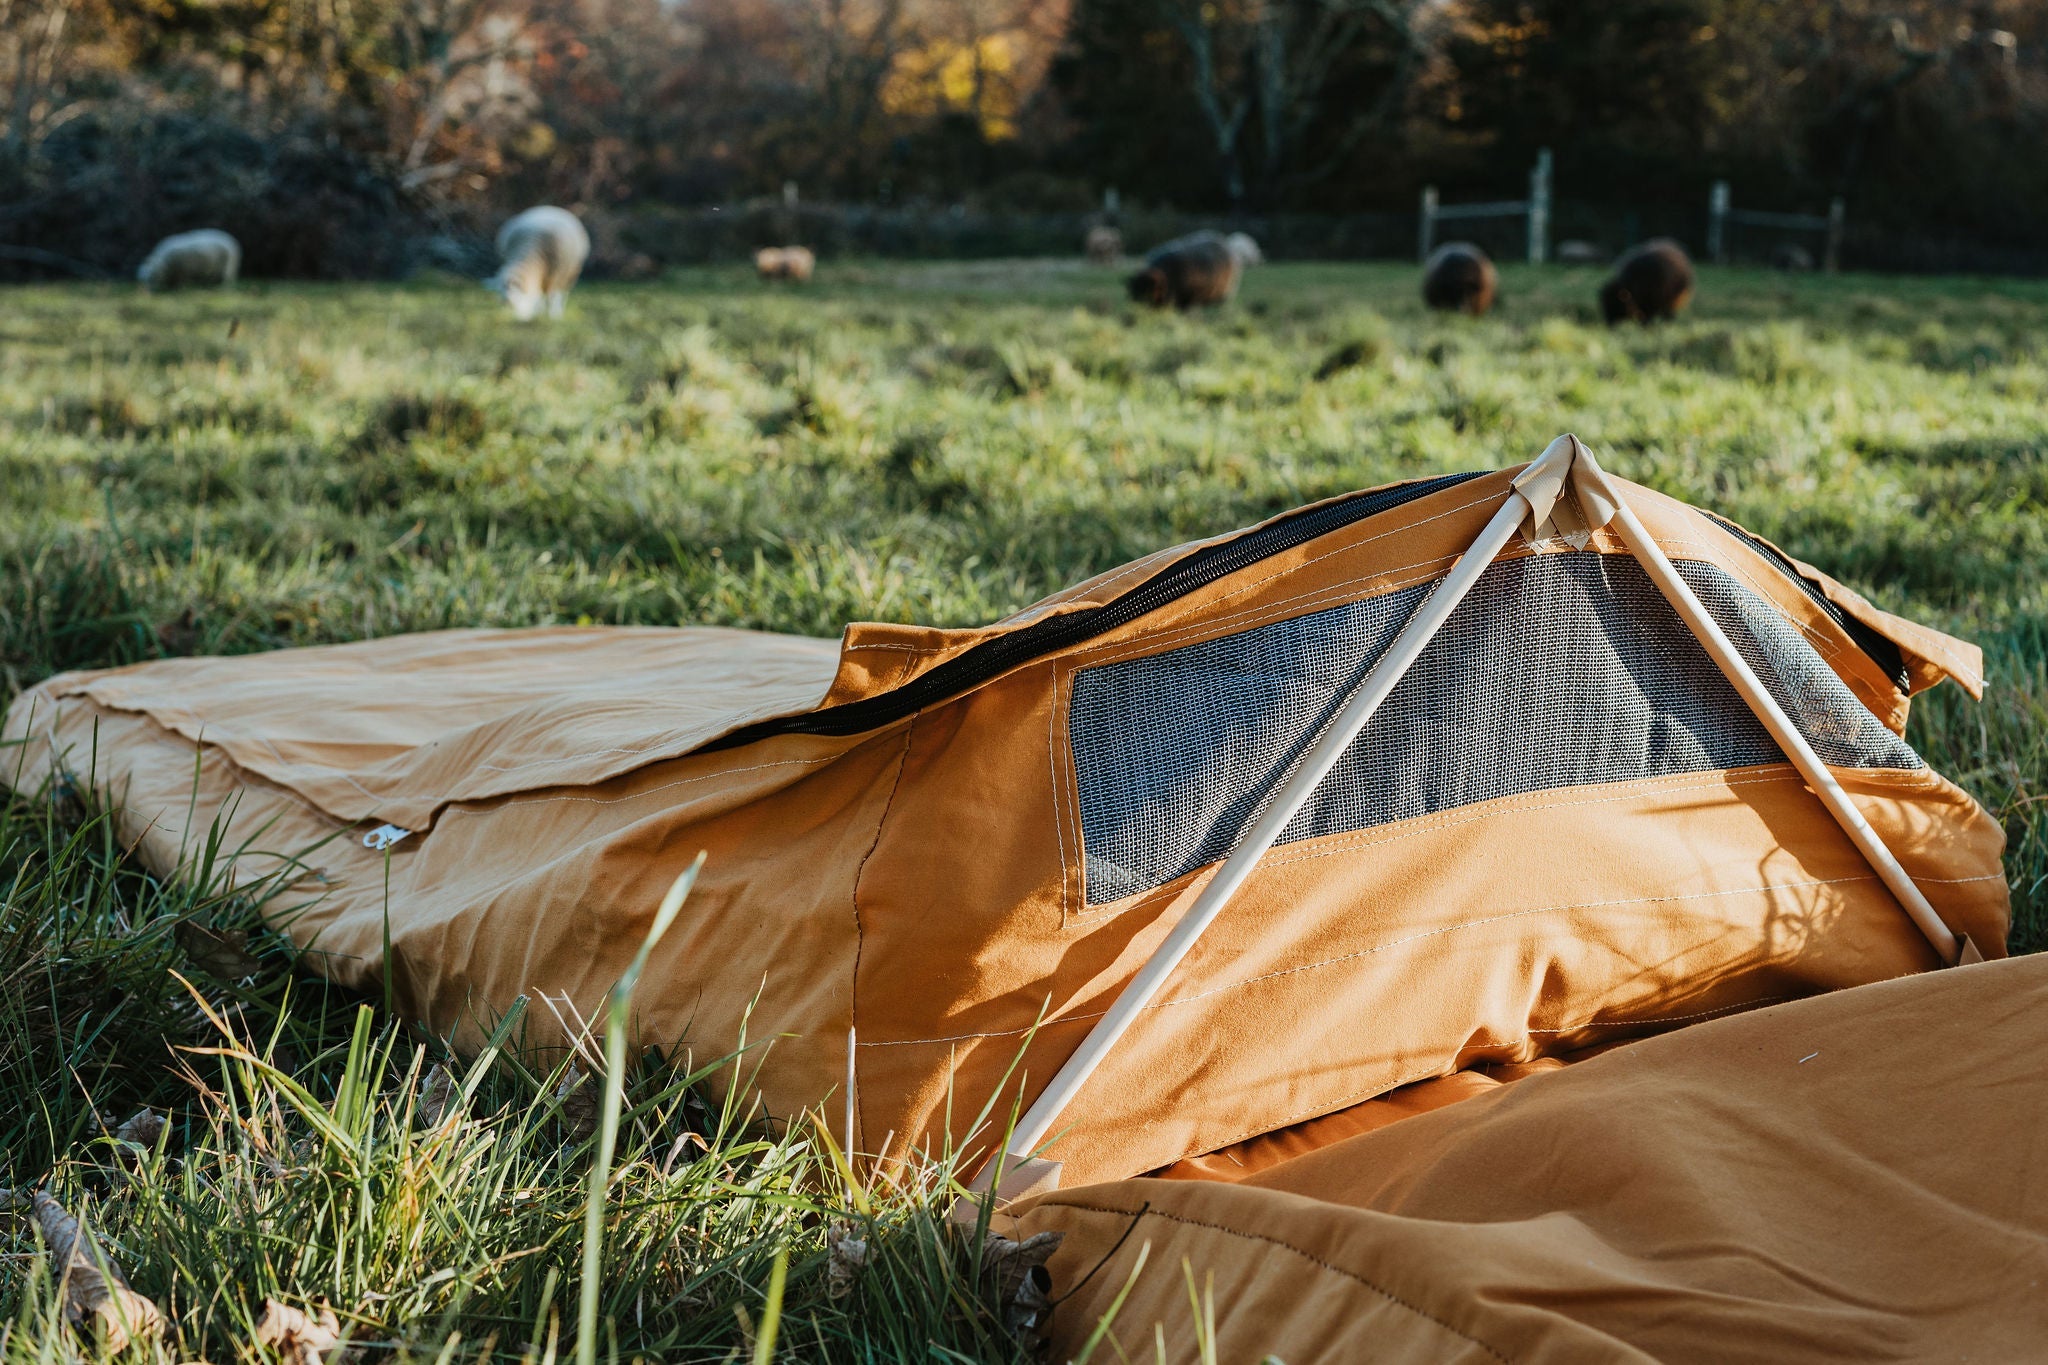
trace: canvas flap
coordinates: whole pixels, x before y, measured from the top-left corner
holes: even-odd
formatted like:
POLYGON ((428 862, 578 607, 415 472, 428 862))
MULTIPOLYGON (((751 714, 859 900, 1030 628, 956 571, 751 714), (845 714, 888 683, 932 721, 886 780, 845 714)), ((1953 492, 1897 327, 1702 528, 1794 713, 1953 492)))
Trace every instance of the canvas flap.
POLYGON ((2043 1328, 2037 1288, 2047 1260, 2048 1201, 2034 1172, 2048 1094, 2036 1044, 2048 1043, 2048 960, 2034 957, 1875 984, 1693 1026, 1417 1115, 1229 1184, 1143 1180, 1064 1190, 1030 1204, 1007 1235, 1065 1234, 1049 1268, 1060 1307, 1052 1322, 1056 1359, 1078 1354, 1113 1303, 1115 1335, 1140 1350, 1160 1322, 1168 1340, 1191 1342, 1189 1279, 1228 1306, 1211 1341, 1217 1359, 1646 1360, 2036 1359, 2043 1328))
POLYGON ((1114 603, 1203 551, 1251 538, 1272 527, 1363 499, 1444 482, 1442 476, 1400 481, 1312 502, 1242 528, 1164 548, 1071 585, 984 627, 950 628, 855 621, 846 628, 839 671, 823 704, 829 708, 868 700, 914 680, 981 644, 1037 626, 1052 618, 1086 612, 1114 603))
POLYGON ((1908 670, 1911 693, 1918 693, 1950 677, 1974 699, 1981 699, 1985 684, 1983 651, 1980 646, 1884 611, 1812 565, 1792 559, 1800 574, 1821 589, 1825 596, 1857 621, 1898 645, 1908 670))
MULTIPOLYGON (((56 701, 75 696, 105 709, 140 713, 191 741, 224 753, 238 768, 288 789, 338 820, 382 822, 424 831, 444 805, 554 786, 592 783, 696 748, 741 725, 816 706, 832 676, 838 653, 832 641, 722 629, 544 628, 447 631, 255 656, 174 660, 53 678, 38 691, 56 701)), ((32 725, 26 696, 9 717, 18 726, 32 725)))

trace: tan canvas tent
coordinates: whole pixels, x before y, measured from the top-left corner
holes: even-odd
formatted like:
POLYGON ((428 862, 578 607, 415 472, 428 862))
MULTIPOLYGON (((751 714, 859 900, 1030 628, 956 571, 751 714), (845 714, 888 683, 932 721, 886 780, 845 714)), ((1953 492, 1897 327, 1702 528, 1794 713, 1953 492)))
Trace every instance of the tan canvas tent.
POLYGON ((1052 1319, 1056 1359, 1069 1359, 1129 1284, 1111 1327, 1133 1359, 1152 1361, 1154 1324, 1165 1332, 1168 1361, 1198 1360, 1188 1280, 1213 1296, 1215 1360, 1568 1363, 1728 1362, 2035 1361, 2048 1354, 2048 1180, 2041 1175, 2048 1110, 2048 958, 2037 955, 1866 986, 1689 1027, 1509 1083, 1468 1074, 1381 1099, 1387 1125, 1230 1183, 1142 1179, 1057 1192, 1025 1206, 1022 1231, 1066 1234, 1049 1268, 1064 1299, 1052 1319))
POLYGON ((712 1053, 775 1036, 758 1078, 768 1105, 788 1113, 839 1092, 855 1036, 855 1143, 867 1152, 937 1146, 1011 1078, 1032 1106, 1019 1154, 1044 1142, 1068 1186, 1345 1132, 1347 1110, 1396 1087, 1492 1064, 1517 1064, 2003 950, 2008 908, 1998 826, 1902 740, 1910 695, 1946 677, 1981 688, 1977 650, 1888 614, 1725 521, 1603 474, 1575 440, 1563 437, 1532 466, 1428 479, 1333 499, 1237 533, 1151 555, 979 630, 854 625, 839 643, 706 629, 456 631, 243 658, 170 661, 55 677, 19 697, 6 718, 17 785, 69 782, 121 805, 125 832, 151 866, 175 873, 219 821, 236 872, 293 879, 275 912, 325 973, 379 990, 387 968, 404 1011, 469 1040, 520 996, 568 996, 586 1018, 637 946, 665 889, 701 849, 710 857, 683 917, 658 948, 638 996, 640 1042, 712 1053))

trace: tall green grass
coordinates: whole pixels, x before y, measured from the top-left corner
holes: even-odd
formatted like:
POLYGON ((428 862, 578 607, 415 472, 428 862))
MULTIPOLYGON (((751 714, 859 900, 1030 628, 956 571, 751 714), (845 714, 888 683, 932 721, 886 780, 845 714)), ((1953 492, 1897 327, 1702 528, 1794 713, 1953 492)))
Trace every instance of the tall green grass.
MULTIPOLYGON (((1032 1338, 1006 1327, 1003 1287, 983 1238, 944 1221, 954 1183, 950 1162, 858 1178, 829 1138, 803 1116, 773 1121, 738 1098, 708 1106, 697 1087, 716 1070, 736 1069, 731 1090, 743 1096, 752 1060, 744 1054, 685 1070, 658 1056, 624 1057, 622 1019, 597 1040, 600 1124, 576 1100, 572 1058, 544 1073, 520 1058, 516 1012, 479 1056, 465 1060, 393 1023, 377 1008, 289 972, 286 952, 261 938, 255 897, 211 891, 199 862, 176 884, 143 879, 104 847, 108 818, 14 801, 0 809, 0 838, 20 893, 34 881, 50 890, 34 904, 11 896, 0 1009, 0 1086, 14 1101, 0 1125, 0 1186, 39 1184, 80 1220, 169 1322, 168 1359, 258 1360, 255 1331, 271 1299, 310 1313, 331 1310, 347 1346, 401 1359, 546 1361, 769 1358, 774 1333, 785 1358, 840 1361, 1029 1360, 1032 1338), (168 1120, 145 1146, 113 1134, 123 1117, 148 1106, 168 1120)), ((0 1215, 0 1362, 45 1365, 89 1344, 60 1328, 62 1295, 26 1221, 0 1215)))
MULTIPOLYGON (((1400 477, 1516 462, 1574 429, 1619 473, 1724 512, 1897 610, 1985 643, 1992 688, 1981 705, 1944 686, 1917 704, 1909 738, 2005 824, 2019 948, 2048 948, 2048 284, 1706 273, 1693 316, 1670 328, 1609 331, 1592 319, 1593 271, 1507 269, 1500 312, 1482 322, 1425 315, 1409 268, 1276 266, 1253 271, 1239 303, 1208 317, 1136 315, 1110 273, 1056 265, 899 266, 831 265, 809 293, 763 289, 733 270, 578 290, 561 325, 515 327, 472 285, 278 286, 157 299, 98 287, 10 290, 0 343, 0 700, 56 670, 459 626, 547 622, 714 623, 831 635, 850 617, 975 624, 1166 543, 1225 530, 1319 497, 1400 477)), ((1007 1360, 1029 1355, 984 1248, 944 1227, 945 1168, 905 1186, 856 1182, 820 1125, 703 1103, 694 1074, 656 1057, 578 1063, 617 1087, 616 1151, 601 1163, 582 1088, 504 1049, 469 1062, 292 966, 287 945, 261 926, 261 886, 226 895, 199 847, 188 876, 162 882, 130 862, 104 812, 10 796, 0 810, 0 1188, 46 1182, 167 1314, 175 1359, 244 1360, 266 1300, 331 1312, 351 1343, 405 1358, 1007 1360), (147 1153, 106 1134, 144 1105, 170 1120, 147 1153), (583 1272, 592 1190, 598 1192, 600 1274, 583 1272), (578 1327, 584 1291, 594 1294, 595 1333, 578 1327)), ((0 1365, 55 1361, 71 1349, 28 1221, 0 1213, 0 1365)))

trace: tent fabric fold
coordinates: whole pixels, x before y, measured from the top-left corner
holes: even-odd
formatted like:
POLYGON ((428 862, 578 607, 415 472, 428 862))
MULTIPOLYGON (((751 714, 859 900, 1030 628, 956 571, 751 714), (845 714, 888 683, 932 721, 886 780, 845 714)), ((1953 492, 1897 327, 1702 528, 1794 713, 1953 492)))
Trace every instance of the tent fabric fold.
POLYGON ((1878 983, 1716 1020, 1503 1080, 1435 1081, 1361 1105, 1393 1111, 1358 1121, 1351 1135, 1229 1181, 1140 1179, 1054 1193, 1015 1206, 1022 1231, 1066 1234, 1050 1268, 1062 1300, 1054 1321, 1054 1351, 1070 1356, 1128 1283, 1113 1329, 1131 1355, 1151 1359, 1154 1323, 1162 1325, 1170 1361, 1198 1360, 1187 1280, 1215 1297, 1218 1359, 1571 1362, 2035 1360, 2048 1336, 2048 1186, 2039 1173, 2048 1113, 2048 957, 2025 957, 1878 983))
MULTIPOLYGON (((1159 552, 978 630, 855 624, 839 643, 712 629, 454 631, 238 658, 164 661, 46 679, 9 708, 6 780, 24 789, 67 784, 119 809, 122 834, 159 874, 184 875, 217 829, 226 867, 331 977, 394 994, 406 1014, 469 1045, 520 998, 568 996, 586 1018, 625 965, 668 885, 701 849, 710 856, 690 900, 642 978, 635 1042, 713 1057, 772 1037, 755 1077, 771 1110, 790 1114, 842 1090, 848 1030, 857 1030, 855 1145, 903 1152, 955 1141, 1006 1081, 1029 1103, 1152 954, 1383 635, 1432 590, 1510 496, 1513 471, 1427 479, 1325 501, 1233 534, 1159 552), (410 835, 373 849, 385 824, 410 835)), ((1073 1182, 1124 1178, 1273 1134, 1419 1080, 1558 1056, 1730 1012, 1929 970, 1941 960, 1616 538, 1584 516, 1586 535, 1512 543, 1400 684, 1064 1115, 1047 1151, 1073 1182)), ((1969 645, 1892 618, 1698 510, 1617 479, 1616 486, 1951 932, 1999 954, 2009 914, 1998 825, 1902 739, 1911 693, 1948 673, 1973 686, 1982 666, 1969 645)), ((528 1011, 530 1045, 554 1045, 552 1011, 528 1011)))

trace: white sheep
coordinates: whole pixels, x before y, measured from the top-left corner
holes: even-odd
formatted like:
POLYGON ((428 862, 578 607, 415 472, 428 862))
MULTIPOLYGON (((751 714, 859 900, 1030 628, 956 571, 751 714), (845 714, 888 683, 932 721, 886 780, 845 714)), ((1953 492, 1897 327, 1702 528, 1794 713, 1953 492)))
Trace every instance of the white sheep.
POLYGON ((172 235, 160 241, 137 270, 137 279, 145 289, 152 292, 165 291, 187 286, 204 287, 233 285, 238 276, 242 254, 240 245, 229 233, 215 229, 202 229, 172 235))
POLYGON ((495 242, 502 264, 497 274, 485 281, 485 286, 502 296, 520 321, 532 320, 545 308, 550 317, 562 316, 566 295, 577 280, 591 248, 588 234, 578 219, 566 209, 542 205, 517 214, 502 227, 495 242))

